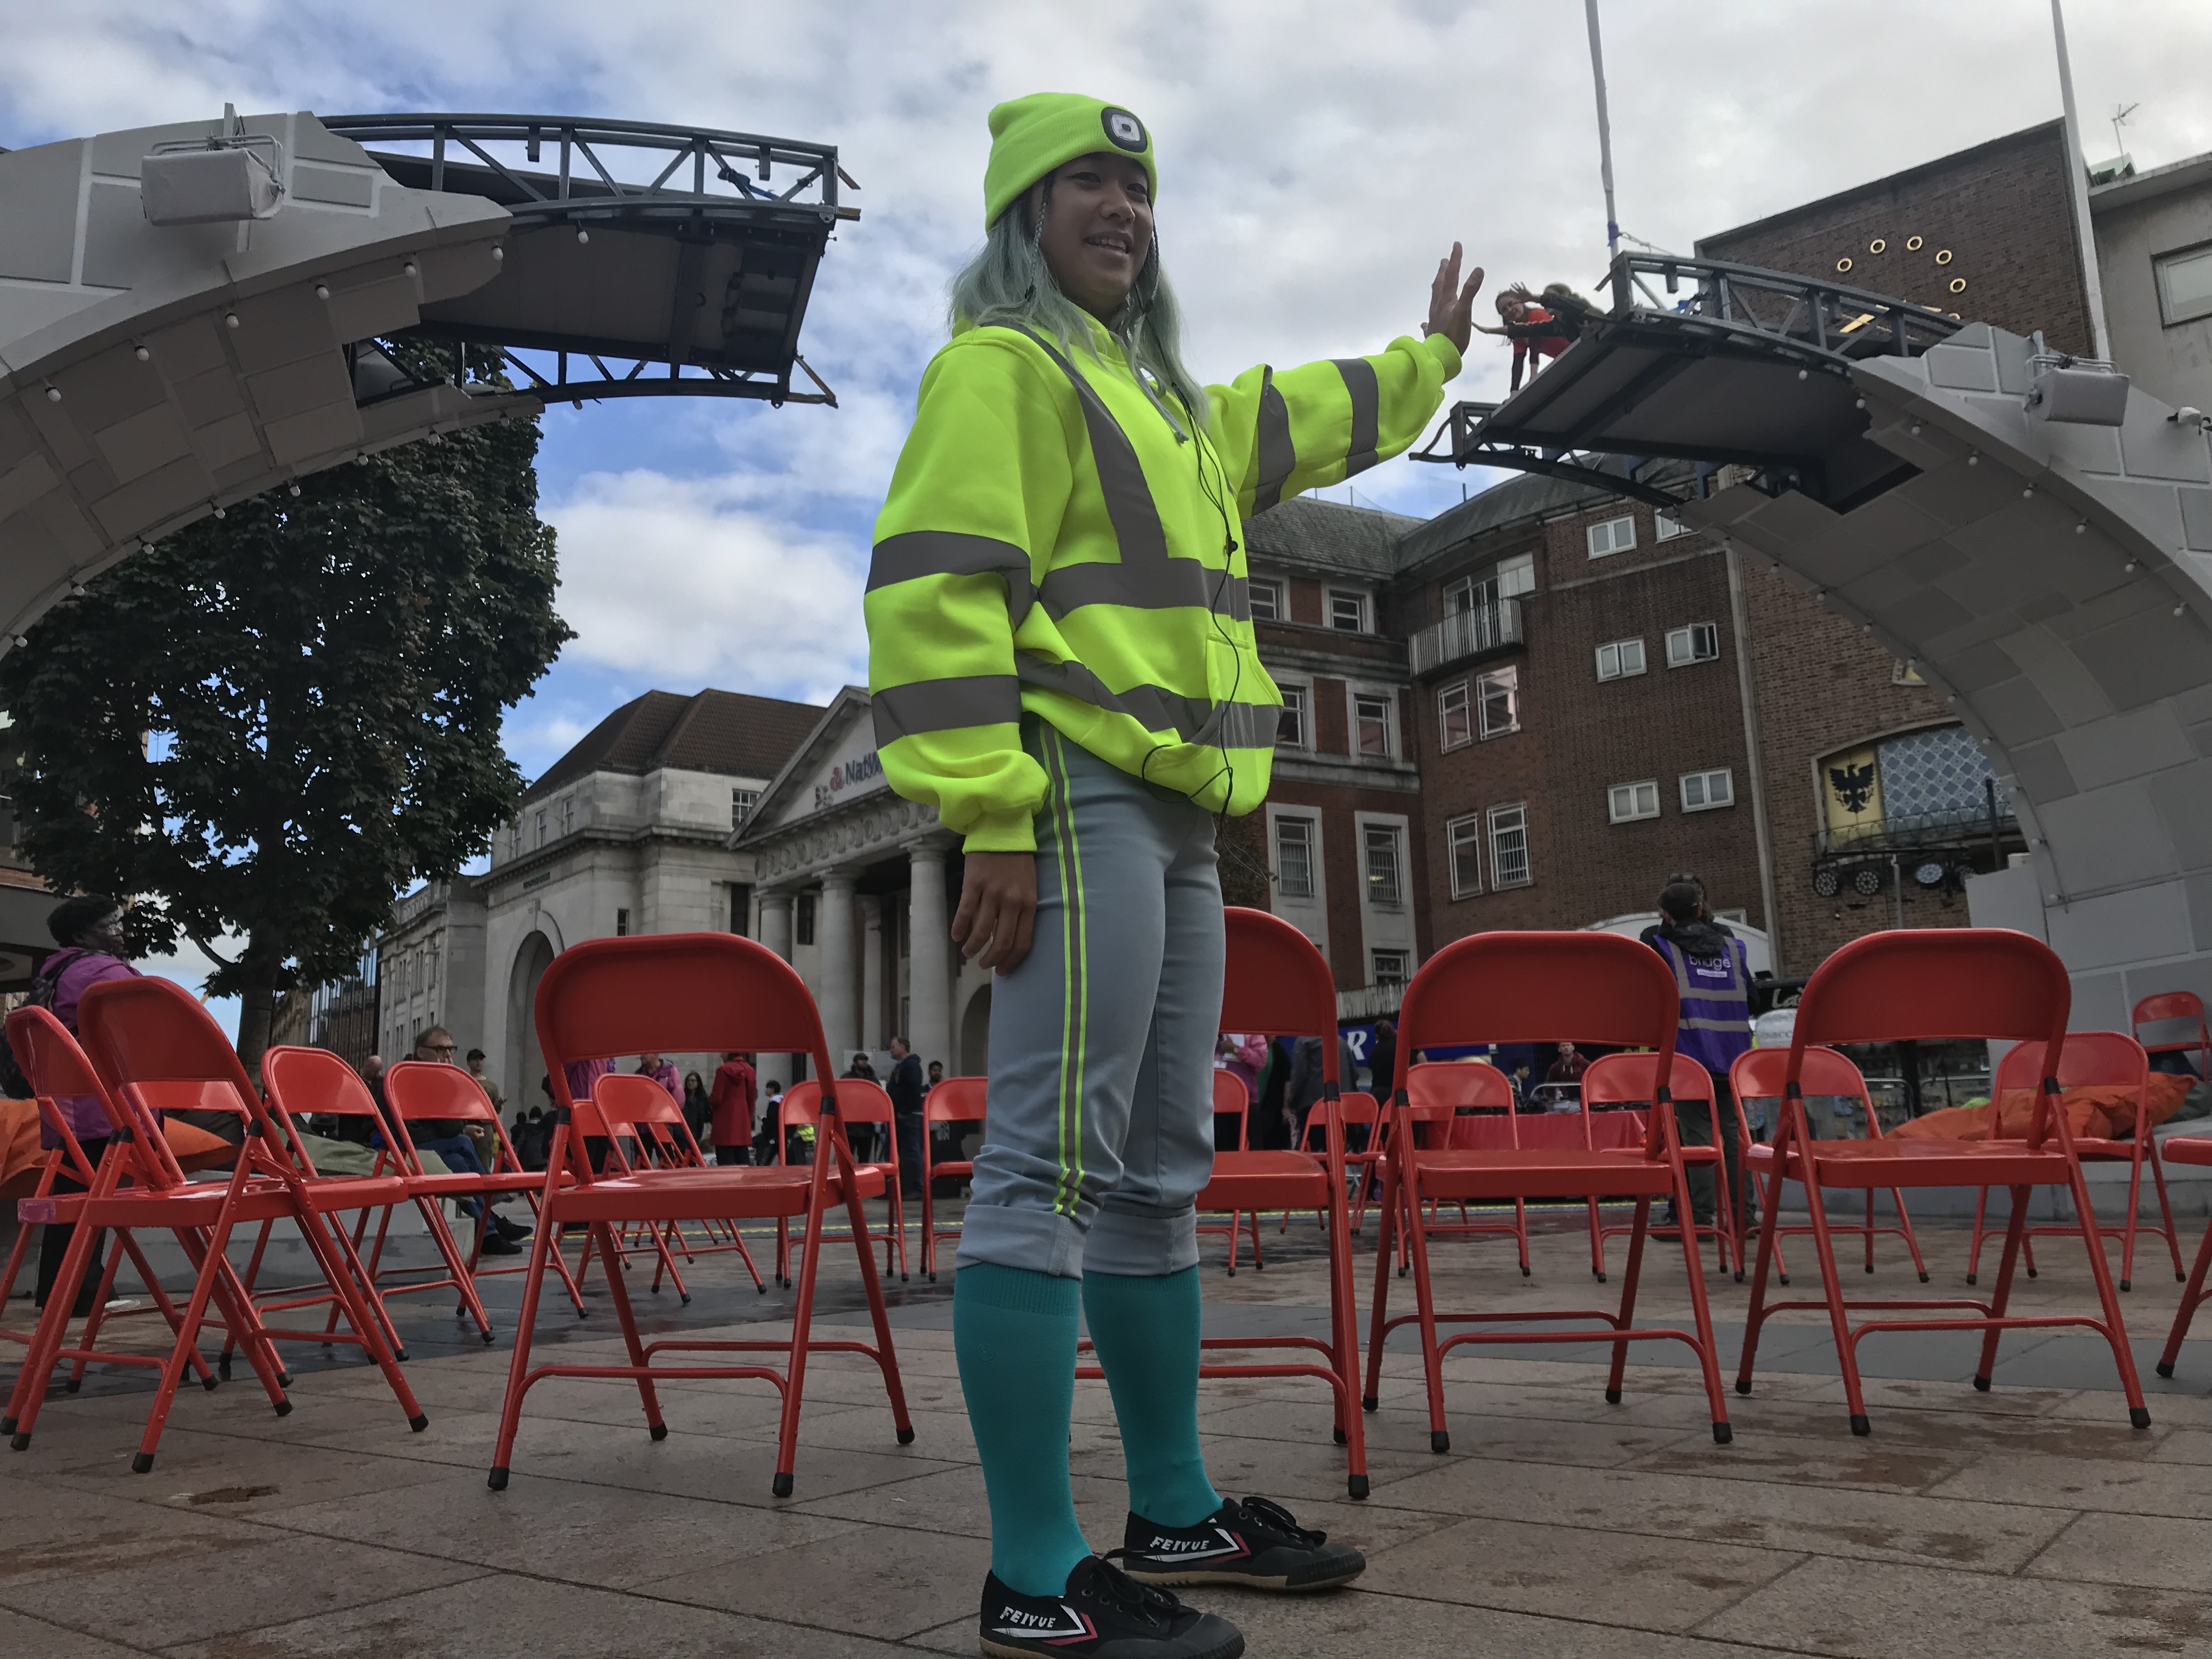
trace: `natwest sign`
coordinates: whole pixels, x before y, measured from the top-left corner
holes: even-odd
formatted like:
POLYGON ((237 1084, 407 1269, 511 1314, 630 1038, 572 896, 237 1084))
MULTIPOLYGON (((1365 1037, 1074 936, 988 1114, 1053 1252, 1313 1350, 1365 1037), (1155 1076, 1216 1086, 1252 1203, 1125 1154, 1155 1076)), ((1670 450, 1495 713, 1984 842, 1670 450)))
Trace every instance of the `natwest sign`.
POLYGON ((838 803, 847 792, 880 779, 883 772, 878 751, 872 749, 863 754, 837 762, 815 783, 813 805, 817 811, 838 803))

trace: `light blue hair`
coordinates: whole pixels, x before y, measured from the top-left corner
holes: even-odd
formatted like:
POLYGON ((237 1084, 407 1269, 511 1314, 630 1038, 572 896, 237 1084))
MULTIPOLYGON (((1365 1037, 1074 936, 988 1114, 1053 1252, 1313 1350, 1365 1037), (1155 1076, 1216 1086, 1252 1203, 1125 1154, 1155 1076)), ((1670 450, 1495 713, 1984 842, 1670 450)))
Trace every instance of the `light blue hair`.
MULTIPOLYGON (((1095 349, 1088 315, 1060 289, 1042 252, 1039 234, 1026 225, 1026 208, 1018 204, 994 221, 980 251, 951 281, 948 323, 955 333, 965 326, 1020 326, 1055 342, 1064 352, 1095 349)), ((1209 399, 1203 386, 1188 371, 1180 356, 1180 309, 1162 270, 1156 235, 1143 267, 1119 312, 1106 324, 1138 379, 1179 432, 1184 422, 1161 388, 1187 408, 1201 428, 1210 422, 1209 399)))

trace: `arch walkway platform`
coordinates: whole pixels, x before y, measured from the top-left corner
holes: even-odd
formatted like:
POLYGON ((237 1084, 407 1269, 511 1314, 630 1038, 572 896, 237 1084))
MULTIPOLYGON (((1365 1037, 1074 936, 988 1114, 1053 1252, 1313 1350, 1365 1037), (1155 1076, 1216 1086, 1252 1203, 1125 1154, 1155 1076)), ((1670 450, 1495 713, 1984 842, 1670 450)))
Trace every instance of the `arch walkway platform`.
POLYGON ((2045 936, 2075 974, 2076 1026, 2125 1030, 2132 1001, 2155 990, 2192 989, 2212 998, 2212 443, 2205 427, 2099 368, 2057 359, 2036 340, 1881 296, 1770 272, 1667 257, 1624 256, 1614 265, 1614 310, 1509 402, 1455 408, 1426 458, 1547 472, 1653 501, 1769 564, 1917 669, 1980 741, 2014 799, 2033 865, 1970 883, 1975 920, 2045 936), (1638 479, 1644 460, 1693 461, 1687 492, 1638 479))

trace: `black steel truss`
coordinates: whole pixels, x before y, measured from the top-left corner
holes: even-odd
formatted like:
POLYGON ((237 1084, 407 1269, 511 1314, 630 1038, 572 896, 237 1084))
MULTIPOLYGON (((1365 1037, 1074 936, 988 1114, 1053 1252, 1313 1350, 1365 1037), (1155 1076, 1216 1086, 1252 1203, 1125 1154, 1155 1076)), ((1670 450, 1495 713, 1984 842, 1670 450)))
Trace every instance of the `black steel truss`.
POLYGON ((1504 404, 1458 403, 1414 459, 1460 465, 1487 465, 1563 478, 1663 507, 1686 498, 1635 476, 1647 459, 1703 462, 1687 478, 1688 494, 1698 494, 1720 465, 1744 465, 1765 489, 1825 487, 1820 454, 1742 442, 1723 446, 1677 443, 1644 434, 1630 441, 1609 441, 1604 428, 1669 380, 1698 363, 1723 360, 1846 380, 1850 364, 1873 356, 1918 356, 1964 326, 1955 315, 1844 285, 1747 266, 1668 255, 1621 253, 1607 276, 1613 303, 1560 357, 1504 404), (1651 363, 1584 416, 1563 427, 1542 419, 1605 353, 1626 347, 1652 353, 1651 363))
POLYGON ((409 187, 475 195, 503 205, 514 217, 514 254, 546 258, 569 240, 586 245, 594 234, 669 239, 678 243, 667 339, 647 342, 581 325, 547 327, 484 316, 465 304, 444 318, 428 313, 415 334, 500 356, 518 387, 551 401, 647 396, 714 396, 836 405, 835 393, 798 352, 798 337, 817 264, 836 226, 861 216, 839 193, 857 187, 830 146, 737 131, 641 122, 529 115, 440 113, 319 117, 326 129, 366 146, 389 176, 409 187), (684 301, 717 250, 729 270, 721 293, 698 295, 700 306, 715 302, 725 350, 698 349, 684 301))

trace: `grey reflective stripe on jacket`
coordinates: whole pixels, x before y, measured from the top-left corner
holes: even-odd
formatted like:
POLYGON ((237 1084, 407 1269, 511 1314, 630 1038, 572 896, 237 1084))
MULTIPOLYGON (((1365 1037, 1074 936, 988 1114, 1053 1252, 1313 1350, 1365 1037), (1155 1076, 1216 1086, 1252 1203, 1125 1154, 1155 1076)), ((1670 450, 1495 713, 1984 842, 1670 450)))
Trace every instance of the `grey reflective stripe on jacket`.
POLYGON ((1380 388, 1373 365, 1363 358, 1332 360, 1343 379, 1352 404, 1351 436, 1347 444, 1345 475, 1347 478, 1376 465, 1380 423, 1380 388))

